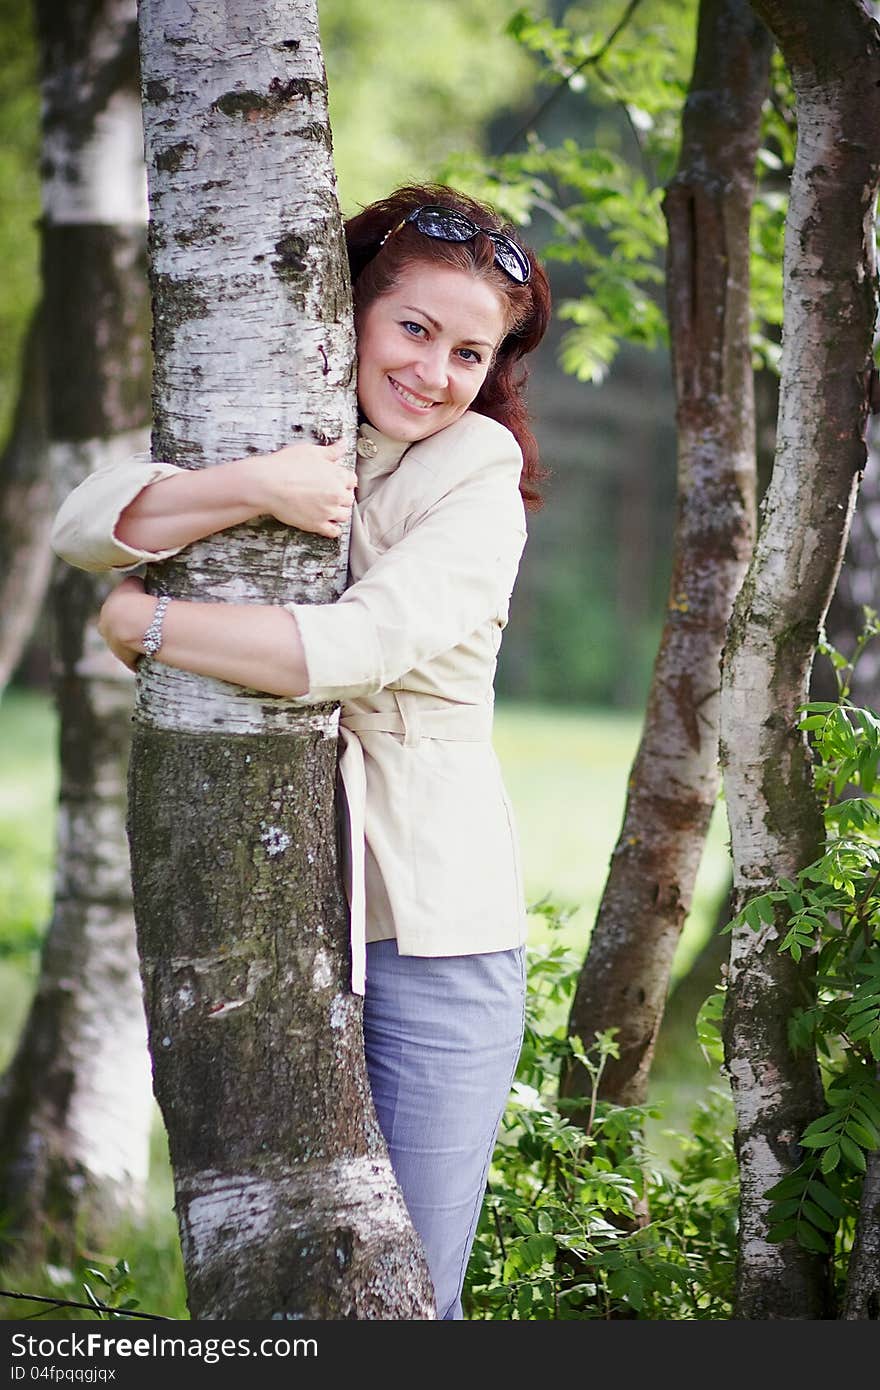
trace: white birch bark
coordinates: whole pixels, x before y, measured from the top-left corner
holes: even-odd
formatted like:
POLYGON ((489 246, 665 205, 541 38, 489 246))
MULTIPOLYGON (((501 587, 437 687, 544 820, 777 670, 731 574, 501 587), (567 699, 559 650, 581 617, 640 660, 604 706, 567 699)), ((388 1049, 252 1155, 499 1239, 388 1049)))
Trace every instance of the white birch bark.
MULTIPOLYGON (((812 787, 806 741, 796 730, 798 706, 804 701, 819 628, 833 592, 846 539, 859 471, 863 468, 875 298, 874 215, 878 176, 876 132, 880 115, 880 41, 862 0, 846 0, 830 8, 819 0, 756 0, 755 6, 777 39, 791 70, 797 100, 798 144, 787 219, 784 276, 785 315, 776 456, 755 553, 731 623, 722 678, 722 759, 734 863, 734 910, 817 857, 823 826, 812 787)), ((794 1006, 811 995, 811 967, 778 955, 781 924, 754 933, 746 927, 733 935, 725 1029, 726 1057, 735 1101, 741 1190, 737 1316, 741 1318, 819 1318, 832 1316, 828 1262, 791 1242, 768 1243, 766 1190, 796 1166, 802 1156, 797 1137, 824 1106, 815 1057, 790 1051, 786 1023, 794 1006)))
MULTIPOLYGON (((3 1204, 27 1247, 58 1258, 76 1252, 84 1238, 94 1240, 117 1219, 140 1213, 145 1195, 153 1105, 134 929, 125 827, 125 780, 133 690, 133 678, 105 649, 93 625, 106 585, 59 565, 54 588, 61 768, 54 911, 45 942, 36 993, 16 1054, 3 1083, 0 1176, 3 1204)), ((147 420, 144 259, 146 198, 137 81, 136 15, 133 0, 107 0, 99 7, 82 0, 55 9, 47 0, 37 8, 43 71, 43 267, 50 476, 56 503, 95 466, 143 447, 147 420)))
MULTIPOLYGON (((335 709, 311 709, 172 670, 154 661, 141 673, 130 783, 130 829, 137 920, 157 1092, 168 1130, 191 1313, 197 1318, 414 1318, 434 1316, 428 1275, 375 1119, 363 1057, 360 998, 351 994, 347 911, 340 885, 334 837, 335 709)), ((355 451, 354 339, 315 4, 141 0, 140 25, 154 294, 154 455, 192 468, 303 439, 345 437, 355 451)), ((329 601, 340 594, 347 572, 344 546, 264 520, 198 543, 154 571, 152 587, 179 597, 242 602, 329 601)))

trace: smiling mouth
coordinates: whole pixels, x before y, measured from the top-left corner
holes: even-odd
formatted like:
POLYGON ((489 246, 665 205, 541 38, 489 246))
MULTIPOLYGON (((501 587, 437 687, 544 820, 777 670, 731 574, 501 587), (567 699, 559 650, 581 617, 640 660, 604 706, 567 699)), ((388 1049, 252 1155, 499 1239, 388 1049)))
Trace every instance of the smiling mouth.
POLYGON ((417 395, 407 389, 393 377, 389 375, 388 379, 392 386, 400 397, 408 404, 414 408, 426 411, 442 402, 436 402, 417 395))

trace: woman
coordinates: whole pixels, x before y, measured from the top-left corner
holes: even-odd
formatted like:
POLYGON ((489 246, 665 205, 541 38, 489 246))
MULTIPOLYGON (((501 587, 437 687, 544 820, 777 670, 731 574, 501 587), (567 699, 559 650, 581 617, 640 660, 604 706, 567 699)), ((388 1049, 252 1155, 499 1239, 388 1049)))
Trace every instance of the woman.
POLYGON ((542 340, 551 302, 545 273, 492 210, 444 186, 409 186, 368 207, 346 223, 357 333, 359 425, 357 477, 342 464, 340 445, 298 444, 195 472, 140 461, 97 471, 70 496, 56 518, 52 545, 67 561, 93 571, 164 559, 195 540, 263 514, 323 535, 338 536, 351 515, 349 586, 336 604, 265 606, 156 600, 134 576, 124 580, 104 603, 98 627, 113 652, 130 667, 147 655, 167 664, 309 703, 341 700, 341 774, 350 823, 353 989, 363 994, 366 1060, 377 1113, 410 1214, 425 1246, 440 1318, 462 1318, 461 1292, 492 1151, 523 1039, 525 915, 514 830, 491 741, 494 665, 525 537, 524 503, 535 503, 539 464, 521 393, 526 372, 516 364, 542 340))

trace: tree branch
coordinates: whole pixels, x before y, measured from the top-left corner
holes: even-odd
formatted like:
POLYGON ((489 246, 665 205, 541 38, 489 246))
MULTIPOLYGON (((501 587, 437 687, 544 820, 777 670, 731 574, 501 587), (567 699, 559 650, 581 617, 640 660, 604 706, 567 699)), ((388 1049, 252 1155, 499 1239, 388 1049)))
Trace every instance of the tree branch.
POLYGON ((507 153, 520 137, 537 124, 549 108, 558 98, 563 91, 569 87, 571 80, 586 68, 600 63, 620 34, 629 22, 642 0, 629 0, 626 9, 616 24, 598 48, 581 61, 550 93, 533 114, 510 136, 499 152, 499 156, 507 153))

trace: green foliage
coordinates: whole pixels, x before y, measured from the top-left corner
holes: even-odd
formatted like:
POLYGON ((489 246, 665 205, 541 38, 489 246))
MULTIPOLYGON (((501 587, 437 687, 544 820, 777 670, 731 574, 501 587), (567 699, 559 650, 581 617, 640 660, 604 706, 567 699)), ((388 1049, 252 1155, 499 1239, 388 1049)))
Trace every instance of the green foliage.
POLYGON ((798 1166, 765 1194, 771 1201, 768 1238, 773 1242, 794 1238, 808 1250, 833 1255, 841 1283, 855 1226, 867 1153, 880 1147, 880 828, 880 720, 873 710, 855 707, 848 697, 853 669, 866 644, 880 633, 875 611, 866 608, 864 630, 850 661, 823 639, 819 649, 829 658, 838 683, 838 702, 810 702, 802 707, 799 727, 809 735, 814 755, 814 784, 824 806, 825 840, 822 855, 792 879, 780 879, 777 887, 749 900, 725 930, 746 925, 757 933, 775 926, 782 931, 778 949, 799 962, 807 956, 815 963, 815 998, 789 1020, 789 1040, 793 1050, 815 1048, 823 1077, 827 1109, 799 1137, 805 1155, 798 1166))
POLYGON ((475 1319, 562 1320, 601 1318, 696 1319, 729 1317, 732 1285, 736 1172, 730 1137, 730 1099, 718 1089, 697 1110, 690 1135, 677 1137, 683 1153, 667 1175, 659 1171, 642 1139, 645 1118, 658 1115, 651 1106, 620 1107, 587 1098, 588 1122, 583 1128, 566 1118, 573 1104, 556 1100, 560 1062, 577 1056, 589 1073, 594 1098, 604 1066, 617 1051, 612 1029, 598 1036, 594 1047, 585 1053, 577 1041, 565 1038, 565 1022, 551 1023, 570 1002, 581 962, 559 942, 565 919, 550 903, 536 908, 545 919, 547 944, 529 951, 526 1033, 513 1093, 493 1159, 489 1185, 469 1267, 466 1289, 468 1316, 475 1319))
MULTIPOLYGON (((515 221, 527 225, 538 211, 550 217, 554 231, 541 253, 548 258, 583 268, 583 294, 560 303, 558 313, 574 325, 562 339, 561 366, 582 381, 602 382, 624 341, 651 350, 666 340, 667 326, 662 296, 666 228, 662 210, 662 194, 675 169, 696 32, 696 4, 659 0, 635 10, 620 29, 621 5, 609 3, 569 7, 561 24, 522 8, 507 27, 518 43, 543 61, 547 81, 584 94, 585 103, 598 117, 595 140, 567 139, 553 148, 533 129, 528 133, 526 150, 487 160, 472 153, 447 160, 443 176, 496 203, 515 221)), ((761 147, 757 161, 757 191, 751 230, 752 266, 752 344, 755 364, 779 365, 778 329, 782 315, 782 251, 788 172, 794 152, 794 102, 785 66, 774 60, 770 97, 765 105, 761 147)))
POLYGON ((128 1312, 139 1308, 139 1300, 131 1295, 133 1284, 129 1263, 124 1258, 118 1260, 114 1265, 102 1267, 97 1264, 86 1266, 84 1273, 89 1277, 83 1280, 82 1285, 86 1298, 94 1307, 99 1318, 107 1320, 119 1319, 128 1312))

